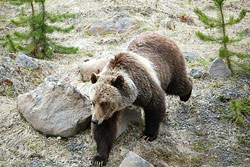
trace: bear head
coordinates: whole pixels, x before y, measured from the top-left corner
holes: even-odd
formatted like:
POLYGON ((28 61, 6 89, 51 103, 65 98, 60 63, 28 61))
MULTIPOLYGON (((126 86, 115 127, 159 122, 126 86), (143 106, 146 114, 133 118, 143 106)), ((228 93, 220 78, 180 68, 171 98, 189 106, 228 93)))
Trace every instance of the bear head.
POLYGON ((99 76, 92 72, 91 77, 91 82, 92 84, 89 91, 90 100, 92 101, 93 106, 92 123, 100 125, 103 121, 108 119, 117 111, 119 111, 123 109, 132 104, 135 100, 137 95, 137 91, 133 82, 126 76, 120 74, 107 76, 106 75, 102 76, 102 75, 99 76))

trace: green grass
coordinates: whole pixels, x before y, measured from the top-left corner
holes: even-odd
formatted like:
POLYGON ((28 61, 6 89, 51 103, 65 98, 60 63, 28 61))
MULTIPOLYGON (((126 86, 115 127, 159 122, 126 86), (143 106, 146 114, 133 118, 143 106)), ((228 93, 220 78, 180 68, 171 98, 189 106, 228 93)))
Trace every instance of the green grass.
POLYGON ((200 59, 196 61, 189 62, 189 65, 192 67, 197 67, 207 69, 207 63, 205 59, 200 59))
POLYGON ((225 102, 227 99, 226 100, 226 95, 224 94, 219 94, 218 97, 221 102, 225 102))
POLYGON ((4 95, 8 96, 12 96, 13 94, 13 89, 11 85, 6 85, 5 88, 4 95))
POLYGON ((230 100, 230 103, 228 107, 228 110, 232 112, 229 114, 222 114, 221 117, 227 119, 232 119, 236 124, 244 126, 243 125, 245 124, 244 119, 243 120, 244 115, 249 115, 250 113, 250 102, 248 98, 246 97, 245 97, 240 100, 230 100))
POLYGON ((212 82, 211 85, 213 88, 219 88, 223 86, 224 84, 220 82, 212 82))
POLYGON ((157 28, 150 24, 146 22, 142 21, 137 21, 136 24, 136 29, 141 31, 144 32, 151 31, 155 31, 157 28))

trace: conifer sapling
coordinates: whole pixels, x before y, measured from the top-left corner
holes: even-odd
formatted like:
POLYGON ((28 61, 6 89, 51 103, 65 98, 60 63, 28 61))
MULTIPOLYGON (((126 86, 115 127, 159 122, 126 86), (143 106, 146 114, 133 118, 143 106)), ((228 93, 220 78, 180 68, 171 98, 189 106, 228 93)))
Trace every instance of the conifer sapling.
POLYGON ((16 31, 12 34, 8 34, 1 39, 3 42, 3 46, 8 48, 9 51, 14 52, 20 51, 26 54, 31 54, 35 57, 40 58, 46 58, 52 56, 54 52, 61 53, 67 53, 65 54, 76 53, 78 50, 78 48, 72 47, 68 47, 58 44, 50 38, 49 39, 48 34, 51 34, 56 31, 64 33, 67 33, 74 29, 74 26, 70 26, 66 28, 58 27, 60 26, 49 25, 48 23, 62 22, 66 19, 70 18, 74 18, 76 15, 68 13, 62 14, 54 14, 50 13, 45 10, 45 0, 19 0, 15 1, 9 1, 9 3, 19 6, 25 4, 29 5, 31 9, 31 14, 27 15, 22 7, 20 14, 17 19, 11 19, 11 23, 18 27, 24 27, 25 31, 24 32, 16 31), (39 6, 39 9, 36 9, 37 6, 39 6))
POLYGON ((237 42, 243 39, 244 35, 241 31, 236 37, 232 38, 229 37, 226 31, 226 28, 235 24, 239 23, 246 15, 247 11, 246 9, 242 9, 238 17, 234 19, 234 16, 230 16, 228 20, 226 22, 224 14, 223 7, 226 1, 227 0, 213 0, 215 6, 217 10, 218 14, 217 18, 210 17, 208 16, 198 8, 195 8, 194 11, 198 16, 199 20, 204 23, 206 29, 207 28, 216 28, 221 31, 221 36, 220 37, 216 37, 212 35, 206 35, 199 31, 195 33, 201 40, 205 41, 216 42, 220 44, 221 46, 219 50, 219 57, 220 57, 226 60, 227 65, 233 73, 233 69, 232 65, 237 65, 237 66, 242 68, 245 70, 250 71, 250 69, 249 62, 244 62, 245 59, 249 59, 250 58, 250 54, 247 53, 233 52, 228 49, 228 45, 232 43, 237 42), (235 56, 241 61, 236 61, 231 57, 235 56), (243 62, 244 63, 239 63, 239 62, 243 62))

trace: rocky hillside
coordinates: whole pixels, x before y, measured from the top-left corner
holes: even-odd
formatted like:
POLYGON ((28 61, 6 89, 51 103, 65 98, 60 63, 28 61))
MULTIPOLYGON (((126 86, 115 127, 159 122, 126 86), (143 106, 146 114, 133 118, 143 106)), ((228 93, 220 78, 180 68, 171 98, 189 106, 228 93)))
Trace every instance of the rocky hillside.
MULTIPOLYGON (((86 60, 108 57, 126 49, 129 42, 136 36, 144 32, 152 31, 164 34, 176 42, 185 55, 187 69, 193 79, 194 89, 190 100, 186 103, 180 102, 178 97, 167 96, 167 111, 168 116, 162 124, 158 139, 152 142, 142 141, 139 136, 143 129, 143 121, 129 127, 116 141, 107 166, 116 167, 120 165, 126 154, 132 151, 156 167, 181 166, 201 166, 205 167, 214 166, 250 166, 250 115, 245 113, 242 117, 245 125, 238 125, 235 119, 225 119, 220 115, 232 113, 228 108, 231 99, 250 101, 250 75, 244 72, 237 71, 233 77, 217 78, 210 74, 210 66, 217 57, 219 45, 200 41, 195 35, 195 31, 199 30, 209 34, 218 33, 211 29, 205 29, 193 11, 194 7, 198 7, 211 16, 217 16, 211 1, 183 0, 178 1, 172 0, 156 0, 152 1, 144 0, 88 0, 84 1, 76 0, 47 0, 46 6, 49 11, 61 13, 68 11, 76 14, 75 18, 67 20, 64 24, 69 25, 74 24, 76 29, 66 34, 56 33, 50 36, 62 44, 79 47, 80 52, 74 55, 56 54, 53 58, 46 60, 41 60, 33 58, 29 58, 34 66, 26 68, 27 63, 22 65, 18 54, 8 53, 4 48, 0 47, 0 166, 42 166, 89 166, 90 159, 95 152, 95 146, 92 142, 90 128, 72 137, 67 138, 46 136, 33 129, 31 125, 24 120, 17 108, 17 96, 34 89, 45 82, 44 79, 49 76, 57 78, 68 78, 75 83, 82 82, 78 69, 86 60)), ((245 31, 245 38, 241 41, 230 46, 233 50, 250 53, 250 1, 244 0, 232 0, 225 5, 226 16, 232 15, 237 16, 241 9, 245 7, 248 11, 247 15, 242 22, 229 28, 228 33, 234 35, 240 30, 245 31)), ((28 9, 28 6, 16 7, 0 1, 0 36, 14 31, 15 27, 8 22, 10 18, 16 17, 21 8, 28 9)))

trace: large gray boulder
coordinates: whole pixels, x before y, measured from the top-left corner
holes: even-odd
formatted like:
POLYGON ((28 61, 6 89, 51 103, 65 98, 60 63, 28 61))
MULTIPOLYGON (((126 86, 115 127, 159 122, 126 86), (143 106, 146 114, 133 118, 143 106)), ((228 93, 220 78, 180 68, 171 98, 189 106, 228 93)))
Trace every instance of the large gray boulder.
POLYGON ((231 74, 232 74, 230 69, 225 65, 224 61, 220 58, 216 58, 212 63, 209 69, 209 72, 213 77, 224 78, 231 76, 231 74))
POLYGON ((135 153, 133 152, 129 152, 126 156, 122 162, 119 167, 154 167, 154 166, 139 156, 135 153))
POLYGON ((35 89, 29 92, 18 96, 18 110, 29 123, 37 130, 41 132, 46 135, 58 136, 67 137, 72 136, 76 134, 81 130, 85 129, 90 125, 91 113, 91 103, 87 97, 78 92, 76 88, 66 82, 60 81, 52 77, 47 77, 42 84, 35 89))
POLYGON ((35 63, 32 59, 33 58, 28 57, 28 56, 22 53, 18 53, 18 54, 15 60, 15 63, 21 66, 22 67, 27 68, 31 68, 36 69, 40 66, 39 65, 35 63))
POLYGON ((87 32, 87 33, 92 35, 108 33, 113 32, 122 32, 126 30, 130 27, 135 23, 135 19, 132 18, 126 15, 121 13, 117 13, 111 18, 104 21, 102 20, 98 20, 93 23, 87 32))

